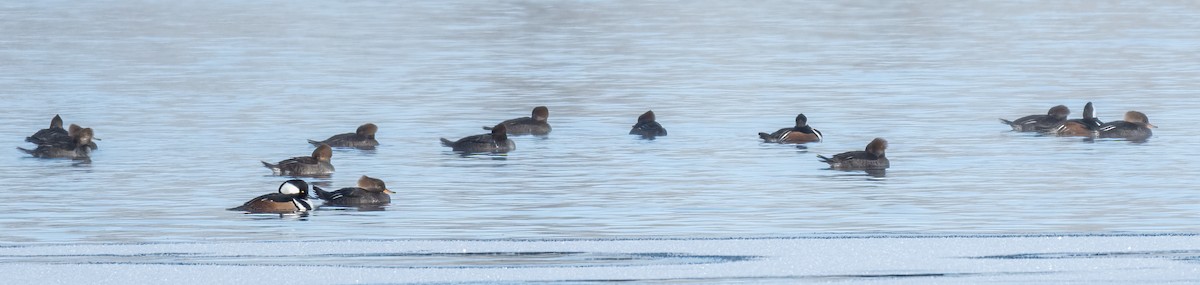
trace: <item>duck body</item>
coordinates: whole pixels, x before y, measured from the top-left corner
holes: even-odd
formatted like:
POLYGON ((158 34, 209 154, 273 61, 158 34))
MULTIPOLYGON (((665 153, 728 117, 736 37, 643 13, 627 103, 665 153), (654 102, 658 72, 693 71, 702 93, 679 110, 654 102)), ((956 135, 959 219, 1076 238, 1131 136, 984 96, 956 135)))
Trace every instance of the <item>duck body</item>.
POLYGON ((274 175, 291 176, 325 176, 333 173, 335 169, 331 163, 332 150, 329 145, 323 144, 316 148, 311 156, 299 157, 295 157, 283 160, 275 164, 268 163, 263 160, 264 167, 271 169, 274 175))
POLYGON ((1070 113, 1070 109, 1063 105, 1058 105, 1049 109, 1045 115, 1031 115, 1022 117, 1012 121, 1004 119, 1000 119, 1001 122, 1011 127, 1013 131, 1022 132, 1047 132, 1053 130, 1061 124, 1065 122, 1067 117, 1070 113))
POLYGON ((507 138, 507 127, 502 123, 490 128, 492 133, 469 136, 462 138, 456 141, 451 141, 441 137, 441 142, 444 146, 451 147, 455 152, 474 153, 506 153, 515 150, 515 142, 507 138))
POLYGON ((795 120, 795 126, 790 128, 782 128, 772 133, 758 132, 759 137, 767 143, 794 144, 799 144, 813 142, 819 142, 824 139, 822 133, 818 130, 808 125, 806 116, 800 113, 795 120))
MULTIPOLYGON (((547 121, 548 117, 548 109, 544 106, 539 106, 534 108, 530 117, 522 117, 503 121, 499 124, 506 126, 507 134, 516 136, 525 135, 546 136, 553 130, 547 121)), ((495 127, 485 127, 482 128, 489 131, 495 127)))
POLYGON ((646 112, 639 117, 637 123, 633 126, 629 133, 631 135, 638 135, 644 138, 651 139, 658 136, 666 136, 667 132, 663 126, 656 121, 655 115, 652 110, 646 112))
POLYGON ((332 147, 341 147, 365 149, 370 149, 379 145, 379 142, 375 139, 375 135, 378 129, 377 125, 370 123, 359 126, 355 133, 346 133, 334 135, 323 141, 308 140, 309 143, 318 146, 322 144, 326 144, 332 147))
POLYGON ((878 170, 890 167, 890 162, 886 156, 885 151, 887 147, 887 141, 881 138, 876 138, 862 151, 853 151, 840 153, 829 157, 818 155, 818 158, 830 165, 830 169, 847 170, 878 170))
POLYGON ((278 192, 262 195, 254 198, 237 207, 227 209, 237 211, 243 211, 251 213, 273 213, 284 214, 301 212, 305 212, 314 209, 313 205, 308 198, 308 184, 302 180, 294 179, 296 180, 289 180, 280 185, 278 192))

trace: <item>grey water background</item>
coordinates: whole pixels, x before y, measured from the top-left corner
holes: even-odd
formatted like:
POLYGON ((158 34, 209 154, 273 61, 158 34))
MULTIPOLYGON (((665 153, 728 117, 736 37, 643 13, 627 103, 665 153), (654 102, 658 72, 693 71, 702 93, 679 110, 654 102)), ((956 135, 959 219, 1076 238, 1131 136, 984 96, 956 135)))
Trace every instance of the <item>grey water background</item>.
POLYGON ((294 241, 348 238, 452 239, 794 236, 818 233, 1195 233, 1200 212, 1200 192, 1196 188, 1200 76, 1200 5, 1190 1, 227 1, 108 1, 6 1, 0 5, 0 138, 11 150, 1 157, 0 241, 22 243, 119 242, 294 241), (381 146, 374 151, 336 150, 332 178, 307 180, 334 188, 352 186, 361 174, 381 178, 397 193, 382 212, 326 207, 305 216, 251 215, 224 210, 274 190, 283 180, 259 164, 311 153, 306 141, 346 132, 367 121, 379 124, 381 146), (1103 121, 1118 120, 1126 110, 1144 111, 1158 128, 1148 143, 1049 137, 1011 132, 996 119, 1043 113, 1053 105, 1066 104, 1076 119, 1090 100, 1103 121), (549 106, 554 131, 546 138, 516 137, 517 150, 505 156, 457 156, 437 140, 483 133, 482 126, 525 115, 537 105, 549 106), (58 113, 69 123, 92 127, 101 140, 90 164, 35 159, 13 150, 58 113), (892 168, 881 176, 830 170, 814 156, 860 149, 875 136, 889 139, 892 168), (804 148, 760 143, 755 133, 789 126, 796 113, 805 113, 827 139, 804 148), (625 135, 640 113, 652 109, 671 135, 651 141, 625 135))

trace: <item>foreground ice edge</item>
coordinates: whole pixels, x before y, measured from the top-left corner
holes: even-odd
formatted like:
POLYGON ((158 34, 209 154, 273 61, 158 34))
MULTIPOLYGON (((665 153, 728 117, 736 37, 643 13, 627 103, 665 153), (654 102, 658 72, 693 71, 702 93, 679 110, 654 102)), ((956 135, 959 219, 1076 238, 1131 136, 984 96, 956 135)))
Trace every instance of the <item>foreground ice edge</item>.
POLYGON ((740 282, 762 282, 949 283, 1001 282, 1006 283, 1141 283, 1200 282, 1200 234, 945 235, 880 235, 816 235, 796 237, 686 239, 680 238, 484 240, 347 240, 276 242, 59 244, 0 244, 0 271, 7 284, 142 284, 147 283, 202 284, 286 282, 290 284, 447 282, 451 283, 635 281, 639 283, 674 282, 705 283, 740 282))

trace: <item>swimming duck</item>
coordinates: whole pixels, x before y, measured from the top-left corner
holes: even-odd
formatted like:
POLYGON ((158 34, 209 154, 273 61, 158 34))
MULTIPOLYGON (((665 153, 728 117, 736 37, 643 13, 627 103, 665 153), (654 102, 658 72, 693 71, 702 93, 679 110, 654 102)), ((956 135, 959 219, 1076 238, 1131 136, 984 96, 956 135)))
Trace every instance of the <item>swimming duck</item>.
POLYGON ((1148 118, 1144 113, 1136 111, 1128 111, 1125 115, 1123 121, 1114 121, 1101 125, 1098 130, 1098 137, 1103 138, 1123 138, 1135 141, 1143 141, 1152 136, 1151 128, 1157 128, 1157 126, 1150 124, 1148 118))
POLYGON ((85 160, 89 159, 90 147, 88 147, 93 137, 93 132, 91 128, 82 128, 70 134, 70 140, 56 140, 40 143, 38 147, 32 150, 17 147, 18 150, 40 158, 66 158, 80 160, 85 160))
POLYGON ((272 164, 262 161, 264 167, 271 169, 275 175, 296 176, 321 176, 328 175, 335 171, 331 162, 332 150, 330 146, 326 144, 322 144, 313 151, 312 156, 299 157, 295 157, 283 160, 276 164, 272 164))
POLYGON ((59 137, 68 137, 69 135, 67 130, 63 128, 63 121, 59 114, 52 118, 49 128, 41 129, 25 139, 26 142, 37 144, 41 144, 43 143, 59 137))
POLYGON ((391 203, 390 195, 396 193, 388 189, 382 180, 363 175, 357 182, 357 187, 349 187, 330 192, 322 189, 314 185, 313 188, 319 198, 326 201, 325 204, 329 205, 344 206, 375 205, 391 203))
MULTIPOLYGON (((56 114, 56 115, 51 121, 49 128, 39 130, 32 135, 27 137, 25 141, 40 145, 45 144, 49 144, 65 142, 69 142, 73 140, 70 134, 78 131, 83 128, 75 124, 71 124, 69 129, 62 129, 63 121, 60 116, 56 114)), ((100 140, 93 135, 92 140, 88 143, 88 147, 92 150, 98 149, 95 140, 100 140)))
POLYGON ((832 169, 845 170, 872 170, 885 169, 889 167, 890 163, 888 159, 885 155, 885 151, 887 147, 887 141, 882 138, 875 138, 866 146, 864 151, 853 151, 837 154, 832 157, 818 156, 822 161, 829 164, 832 169))
POLYGON ((667 132, 656 120, 655 114, 650 110, 639 116, 636 124, 634 125, 629 133, 631 135, 639 135, 643 137, 652 139, 656 136, 666 136, 667 132))
POLYGON ((1065 121, 1070 112, 1069 108, 1063 105, 1058 105, 1049 109, 1045 115, 1033 115, 1025 116, 1013 121, 1009 121, 1005 119, 1000 119, 1001 122, 1010 126, 1013 131, 1024 132, 1045 132, 1050 131, 1065 121))
POLYGON ((365 149, 370 149, 375 147, 379 144, 375 137, 378 127, 372 123, 360 125, 354 133, 345 133, 335 135, 323 141, 308 140, 309 143, 318 146, 322 144, 327 144, 333 147, 347 147, 365 149))
POLYGON ((276 193, 267 194, 251 199, 240 206, 227 209, 235 211, 243 211, 253 213, 276 213, 283 214, 309 211, 314 208, 312 203, 308 198, 309 186, 304 180, 294 179, 285 182, 280 185, 276 193))
POLYGON ((769 143, 794 144, 813 142, 817 142, 822 141, 823 137, 820 131, 807 125, 807 117, 801 113, 795 119, 795 126, 791 128, 783 128, 769 134, 764 132, 759 133, 760 138, 769 143))
POLYGON ((1067 120, 1055 127, 1050 132, 1056 135, 1063 136, 1093 136, 1095 133, 1103 123, 1099 119, 1095 117, 1094 108, 1092 102, 1089 102, 1085 105, 1082 119, 1075 119, 1067 120))
MULTIPOLYGON (((533 108, 531 117, 524 117, 507 120, 499 123, 506 126, 510 135, 531 135, 544 136, 551 132, 551 126, 547 123, 548 115, 548 109, 544 105, 533 108)), ((486 126, 482 128, 490 131, 493 127, 486 126)))
POLYGON ((507 137, 507 127, 503 122, 491 128, 491 133, 470 136, 462 138, 456 141, 451 141, 441 137, 441 141, 444 146, 452 147, 454 151, 470 153, 482 153, 486 152, 497 153, 505 153, 515 150, 515 143, 507 137))

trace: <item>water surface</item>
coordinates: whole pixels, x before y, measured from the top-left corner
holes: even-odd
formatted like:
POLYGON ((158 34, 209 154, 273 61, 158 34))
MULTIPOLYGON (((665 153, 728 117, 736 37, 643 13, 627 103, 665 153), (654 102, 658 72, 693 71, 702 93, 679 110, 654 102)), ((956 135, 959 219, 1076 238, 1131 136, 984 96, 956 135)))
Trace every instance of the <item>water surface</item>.
POLYGON ((30 158, 14 150, 0 157, 0 184, 8 189, 0 203, 0 241, 11 243, 114 242, 312 241, 347 238, 433 239, 794 236, 816 233, 1196 233, 1200 194, 1195 187, 1199 79, 1200 8, 1188 1, 1131 2, 949 1, 774 1, 752 2, 706 1, 355 1, 193 1, 149 2, 113 0, 12 2, 0 4, 0 122, 0 139, 11 147, 32 147, 22 140, 60 113, 67 122, 94 128, 102 140, 91 164, 30 158), (351 186, 361 174, 381 178, 398 193, 382 212, 326 207, 305 216, 250 215, 224 210, 275 189, 285 178, 272 176, 260 163, 309 154, 313 148, 304 141, 346 132, 367 121, 380 125, 378 150, 335 150, 333 177, 309 181, 334 188, 351 186), (1147 143, 1048 137, 1011 132, 996 119, 1043 113, 1053 105, 1066 104, 1077 118, 1090 100, 1103 121, 1118 120, 1126 110, 1144 111, 1159 128, 1147 143), (538 105, 548 106, 554 131, 547 138, 515 137, 518 150, 504 156, 457 156, 437 142, 485 132, 479 127, 525 115, 538 105), (814 156, 861 149, 875 136, 889 139, 892 167, 883 176, 828 170, 814 156), (806 148, 760 143, 755 133, 789 126, 796 113, 804 113, 827 138, 806 148), (652 108, 671 135, 650 141, 626 135, 638 115, 652 108))

